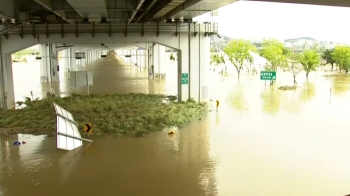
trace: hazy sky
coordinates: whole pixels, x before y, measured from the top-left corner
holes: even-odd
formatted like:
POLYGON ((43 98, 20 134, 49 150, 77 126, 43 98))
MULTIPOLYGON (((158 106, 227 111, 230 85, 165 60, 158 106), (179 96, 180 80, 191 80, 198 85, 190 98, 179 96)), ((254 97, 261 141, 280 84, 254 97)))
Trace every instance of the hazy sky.
MULTIPOLYGON (((240 1, 221 8, 219 10, 219 15, 217 19, 219 22, 219 33, 233 38, 254 39, 270 38, 272 37, 282 40, 287 38, 308 37, 312 37, 319 40, 332 41, 343 43, 350 43, 350 8, 307 5, 276 3, 258 2, 240 1)), ((198 17, 199 21, 210 21, 210 14, 206 14, 198 17)))

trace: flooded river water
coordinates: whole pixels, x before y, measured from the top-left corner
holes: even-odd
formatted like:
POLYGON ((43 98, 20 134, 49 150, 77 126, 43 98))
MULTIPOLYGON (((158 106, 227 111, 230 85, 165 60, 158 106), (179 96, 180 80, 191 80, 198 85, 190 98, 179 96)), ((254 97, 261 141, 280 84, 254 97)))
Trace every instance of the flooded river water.
MULTIPOLYGON (((13 136, 8 143, 0 139, 0 196, 32 195, 72 196, 81 195, 153 195, 181 196, 185 195, 202 196, 300 196, 304 195, 331 196, 342 196, 350 193, 350 137, 349 124, 350 98, 350 79, 348 75, 321 71, 311 74, 308 82, 304 81, 305 75, 300 75, 297 82, 300 87, 294 91, 279 91, 276 86, 293 83, 291 76, 283 72, 277 74, 278 81, 275 87, 266 86, 257 75, 244 73, 239 81, 234 75, 220 76, 213 73, 212 80, 212 98, 221 100, 219 113, 211 112, 206 118, 187 127, 170 136, 164 132, 158 132, 142 138, 126 137, 117 138, 109 137, 95 139, 91 144, 84 144, 83 148, 68 152, 56 149, 55 137, 23 135, 13 136), (16 140, 28 142, 18 147, 11 144, 16 140)), ((168 85, 161 81, 148 81, 146 73, 125 66, 117 69, 128 70, 124 76, 128 89, 143 89, 145 93, 154 93, 176 88, 172 83, 168 85)), ((91 91, 106 93, 110 91, 117 92, 123 88, 116 88, 120 82, 110 81, 113 85, 91 87, 91 91)), ((100 71, 105 70, 105 77, 119 73, 109 70, 105 64, 100 71)), ((100 78, 95 78, 97 85, 100 78)))

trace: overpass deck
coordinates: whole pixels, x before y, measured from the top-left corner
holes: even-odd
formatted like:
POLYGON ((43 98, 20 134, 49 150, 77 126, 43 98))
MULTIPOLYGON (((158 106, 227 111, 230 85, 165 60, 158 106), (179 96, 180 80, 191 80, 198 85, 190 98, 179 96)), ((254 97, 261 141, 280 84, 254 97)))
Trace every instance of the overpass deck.
POLYGON ((155 33, 158 37, 161 32, 174 32, 175 37, 179 32, 187 32, 195 34, 203 32, 206 36, 214 34, 218 32, 218 23, 206 23, 202 24, 196 23, 137 23, 129 24, 127 23, 123 24, 117 23, 117 24, 109 22, 110 23, 93 23, 87 24, 63 24, 65 23, 57 24, 34 24, 26 25, 28 24, 13 25, 6 28, 0 31, 0 35, 3 34, 7 40, 10 35, 18 35, 22 37, 25 35, 29 34, 33 35, 33 38, 37 38, 38 35, 43 34, 48 38, 52 34, 61 34, 62 38, 66 33, 75 34, 77 38, 81 33, 90 33, 93 38, 95 34, 100 33, 106 33, 110 37, 115 33, 123 33, 126 38, 129 33, 139 33, 140 36, 144 36, 144 34, 149 33, 155 33))

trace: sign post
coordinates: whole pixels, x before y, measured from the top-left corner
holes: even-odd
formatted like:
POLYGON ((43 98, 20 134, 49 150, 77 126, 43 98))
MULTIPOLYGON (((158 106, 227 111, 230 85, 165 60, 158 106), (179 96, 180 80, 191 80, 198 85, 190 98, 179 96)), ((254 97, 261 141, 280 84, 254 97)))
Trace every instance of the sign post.
POLYGON ((188 74, 189 73, 182 73, 182 84, 188 84, 189 83, 188 74))
POLYGON ((88 124, 84 124, 84 132, 88 133, 92 133, 92 127, 90 123, 86 123, 88 124))
POLYGON ((274 71, 262 71, 261 70, 260 75, 261 80, 276 80, 276 72, 274 71))
POLYGON ((271 80, 275 81, 276 79, 276 71, 261 71, 260 74, 260 79, 265 81, 265 87, 266 85, 266 81, 268 80, 272 81, 271 80))

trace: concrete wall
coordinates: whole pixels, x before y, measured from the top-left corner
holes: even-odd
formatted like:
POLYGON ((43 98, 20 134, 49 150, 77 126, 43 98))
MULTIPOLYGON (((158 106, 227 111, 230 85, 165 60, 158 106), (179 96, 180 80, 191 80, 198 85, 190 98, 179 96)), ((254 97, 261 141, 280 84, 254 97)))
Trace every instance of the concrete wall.
MULTIPOLYGON (((46 36, 42 35, 34 39, 32 35, 25 35, 23 39, 16 35, 11 36, 7 39, 0 37, 2 52, 2 61, 4 73, 4 87, 3 91, 7 91, 10 97, 14 97, 13 88, 12 65, 10 54, 36 44, 75 43, 81 45, 87 45, 92 44, 101 45, 101 43, 110 44, 108 45, 111 49, 118 45, 134 45, 140 43, 148 43, 152 42, 166 46, 171 48, 178 49, 178 92, 179 100, 185 101, 190 97, 198 101, 205 101, 209 98, 207 76, 209 71, 210 57, 210 38, 204 36, 204 33, 198 33, 196 37, 193 34, 181 33, 176 37, 172 31, 168 33, 161 33, 158 38, 156 35, 149 35, 142 37, 138 34, 129 34, 127 38, 122 34, 116 34, 112 37, 109 37, 104 34, 95 34, 94 38, 89 34, 80 34, 78 38, 73 34, 66 34, 64 38, 59 34, 51 35, 48 39, 46 36), (182 77, 182 73, 189 73, 189 84, 181 85, 182 77)), ((137 59, 132 59, 133 63, 137 63, 137 59)), ((136 52, 131 50, 132 54, 136 55, 136 52)), ((3 97, 0 97, 0 102, 3 102, 3 97)), ((8 104, 12 105, 11 101, 8 100, 8 104)))
POLYGON ((0 0, 0 12, 4 12, 4 16, 3 17, 0 13, 1 18, 0 19, 3 18, 16 18, 15 13, 15 1, 17 0, 0 0))

